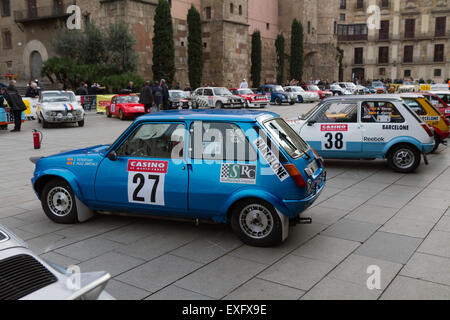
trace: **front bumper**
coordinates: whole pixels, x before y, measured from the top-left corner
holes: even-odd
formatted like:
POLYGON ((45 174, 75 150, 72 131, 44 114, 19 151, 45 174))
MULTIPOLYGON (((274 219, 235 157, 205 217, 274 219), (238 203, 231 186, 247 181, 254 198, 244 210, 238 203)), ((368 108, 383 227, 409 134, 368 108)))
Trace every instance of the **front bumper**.
POLYGON ((84 117, 83 115, 79 116, 70 116, 72 117, 65 115, 67 116, 46 116, 44 115, 43 117, 46 122, 53 123, 73 123, 81 121, 85 118, 84 117))
POLYGON ((267 106, 269 103, 269 101, 265 100, 263 101, 248 101, 248 107, 254 107, 258 108, 267 106))

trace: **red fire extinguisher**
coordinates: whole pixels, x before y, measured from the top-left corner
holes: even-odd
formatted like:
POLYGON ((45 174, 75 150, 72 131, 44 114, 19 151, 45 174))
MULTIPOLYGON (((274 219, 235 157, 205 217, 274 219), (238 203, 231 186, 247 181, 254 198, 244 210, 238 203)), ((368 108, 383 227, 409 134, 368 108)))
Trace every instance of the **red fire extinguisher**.
POLYGON ((40 149, 43 136, 41 132, 35 129, 33 131, 33 137, 34 149, 40 149))

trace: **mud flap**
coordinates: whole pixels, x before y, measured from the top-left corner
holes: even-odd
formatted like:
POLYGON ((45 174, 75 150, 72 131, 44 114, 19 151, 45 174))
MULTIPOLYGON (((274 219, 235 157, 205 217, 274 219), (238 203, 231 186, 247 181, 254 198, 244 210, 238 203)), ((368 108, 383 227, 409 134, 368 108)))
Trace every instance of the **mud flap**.
POLYGON ((282 228, 282 242, 284 242, 288 237, 289 233, 289 229, 290 225, 289 218, 284 215, 278 210, 276 210, 281 222, 282 228))
POLYGON ((429 165, 429 163, 426 153, 425 152, 423 153, 424 163, 427 165, 429 165))
POLYGON ((90 209, 82 202, 75 196, 77 209, 77 217, 79 222, 83 222, 87 221, 93 217, 95 212, 90 209))

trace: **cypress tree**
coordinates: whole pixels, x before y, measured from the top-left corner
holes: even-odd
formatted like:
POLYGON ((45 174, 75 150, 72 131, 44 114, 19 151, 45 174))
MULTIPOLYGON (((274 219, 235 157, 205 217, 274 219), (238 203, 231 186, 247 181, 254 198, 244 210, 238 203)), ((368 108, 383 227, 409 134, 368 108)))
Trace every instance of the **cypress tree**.
POLYGON ((304 51, 303 42, 304 38, 303 31, 303 27, 301 23, 295 18, 292 24, 291 37, 291 52, 290 71, 290 75, 291 79, 302 80, 303 75, 304 59, 304 51))
POLYGON ((251 79, 254 87, 259 87, 260 85, 261 80, 262 58, 262 46, 261 35, 259 31, 255 31, 252 36, 252 41, 251 64, 251 79))
POLYGON ((188 13, 187 19, 188 29, 188 75, 191 88, 195 90, 196 89, 201 86, 204 61, 203 58, 202 30, 202 26, 200 14, 194 6, 192 5, 188 13))
POLYGON ((173 36, 173 29, 171 11, 170 5, 167 0, 159 0, 156 9, 154 20, 153 55, 153 65, 152 67, 154 80, 158 81, 164 78, 170 87, 174 79, 176 70, 175 69, 175 52, 173 36))
POLYGON ((277 37, 275 44, 277 55, 277 82, 278 84, 282 84, 284 80, 284 76, 285 56, 285 40, 284 36, 280 33, 277 37))

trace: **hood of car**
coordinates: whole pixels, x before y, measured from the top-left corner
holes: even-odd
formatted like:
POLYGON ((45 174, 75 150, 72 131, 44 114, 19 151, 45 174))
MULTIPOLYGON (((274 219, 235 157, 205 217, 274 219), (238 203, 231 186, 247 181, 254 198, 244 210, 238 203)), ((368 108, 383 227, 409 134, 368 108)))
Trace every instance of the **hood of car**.
POLYGON ((86 148, 73 150, 67 151, 62 151, 61 153, 57 154, 47 157, 46 158, 60 157, 65 156, 78 156, 82 155, 99 154, 104 152, 111 146, 109 145, 96 145, 98 146, 94 146, 86 148))
POLYGON ((63 111, 68 110, 66 111, 76 110, 80 110, 83 108, 77 103, 73 103, 55 102, 43 102, 45 103, 40 103, 41 108, 46 110, 47 111, 63 111))

